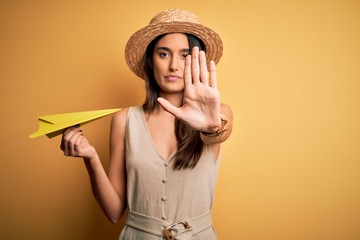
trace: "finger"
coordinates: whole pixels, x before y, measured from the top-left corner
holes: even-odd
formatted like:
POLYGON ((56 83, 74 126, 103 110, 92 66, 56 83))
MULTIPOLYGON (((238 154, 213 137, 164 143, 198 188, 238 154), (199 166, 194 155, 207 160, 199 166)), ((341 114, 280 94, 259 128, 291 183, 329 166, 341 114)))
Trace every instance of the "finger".
POLYGON ((163 109, 176 117, 178 117, 180 115, 180 111, 179 108, 178 108, 173 105, 167 100, 161 97, 160 97, 156 100, 159 102, 163 109))
POLYGON ((68 150, 69 141, 71 137, 74 133, 74 127, 69 127, 71 128, 67 128, 64 132, 62 136, 61 147, 60 145, 61 150, 65 153, 63 154, 67 156, 69 155, 69 148, 68 150))
POLYGON ((79 154, 79 146, 81 146, 81 144, 84 138, 83 134, 80 130, 80 133, 76 139, 75 138, 74 145, 74 150, 73 150, 77 157, 79 154))
POLYGON ((66 128, 63 132, 63 135, 65 135, 69 133, 73 128, 74 127, 70 127, 66 128))
POLYGON ((190 86, 192 83, 191 65, 191 55, 188 55, 185 60, 184 78, 185 87, 188 86, 190 86))
POLYGON ((72 135, 69 141, 68 147, 69 155, 72 156, 77 156, 77 151, 76 151, 78 139, 82 136, 82 132, 80 132, 77 128, 75 132, 73 135, 72 135))
POLYGON ((207 67, 205 52, 204 51, 200 51, 199 54, 200 72, 200 81, 205 84, 208 85, 209 81, 209 75, 207 67))
POLYGON ((216 66, 214 61, 210 61, 209 66, 210 64, 209 68, 210 72, 209 70, 210 76, 210 86, 214 88, 217 88, 217 81, 216 70, 216 66))
POLYGON ((194 47, 192 50, 191 57, 192 58, 191 65, 192 79, 193 83, 198 82, 200 81, 199 76, 199 49, 198 47, 194 47))
POLYGON ((66 130, 63 135, 61 144, 61 148, 64 152, 64 155, 68 156, 72 154, 72 150, 73 146, 72 139, 73 139, 75 134, 80 131, 78 128, 73 127, 66 129, 66 130))

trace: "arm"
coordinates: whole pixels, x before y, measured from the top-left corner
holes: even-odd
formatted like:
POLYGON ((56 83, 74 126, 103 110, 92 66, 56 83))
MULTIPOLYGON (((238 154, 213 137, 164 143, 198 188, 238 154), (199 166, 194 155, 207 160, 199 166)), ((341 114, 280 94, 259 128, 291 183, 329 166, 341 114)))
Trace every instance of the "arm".
POLYGON ((83 135, 80 129, 75 127, 67 129, 64 133, 62 139, 61 148, 66 156, 82 157, 89 175, 92 189, 94 196, 99 203, 103 211, 112 223, 116 223, 124 213, 126 208, 126 178, 124 146, 124 136, 127 110, 125 108, 124 110, 114 115, 111 125, 110 150, 110 158, 108 174, 107 175, 95 150, 88 141, 83 135))

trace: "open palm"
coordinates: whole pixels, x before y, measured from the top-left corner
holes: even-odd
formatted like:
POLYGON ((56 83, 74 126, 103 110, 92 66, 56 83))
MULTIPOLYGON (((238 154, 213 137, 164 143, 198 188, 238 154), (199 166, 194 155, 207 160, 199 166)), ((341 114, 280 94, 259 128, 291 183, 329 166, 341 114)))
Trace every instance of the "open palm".
POLYGON ((185 84, 183 104, 180 108, 174 106, 164 98, 157 99, 164 109, 174 115, 175 117, 184 122, 192 128, 198 130, 207 132, 216 130, 221 125, 220 114, 220 96, 217 88, 216 71, 216 67, 214 62, 210 60, 209 68, 209 72, 207 67, 205 54, 203 51, 199 51, 198 47, 194 47, 191 55, 187 56, 185 63, 184 76, 185 84))

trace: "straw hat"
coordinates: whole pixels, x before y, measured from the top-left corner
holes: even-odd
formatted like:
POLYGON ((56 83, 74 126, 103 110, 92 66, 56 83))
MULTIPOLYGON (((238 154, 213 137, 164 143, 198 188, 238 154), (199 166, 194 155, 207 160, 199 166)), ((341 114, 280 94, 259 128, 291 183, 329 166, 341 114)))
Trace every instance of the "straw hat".
POLYGON ((159 35, 170 33, 176 33, 176 32, 192 34, 202 40, 205 46, 207 61, 213 60, 217 64, 222 55, 223 47, 222 42, 218 34, 211 29, 201 24, 197 16, 191 12, 185 10, 175 9, 170 9, 161 12, 151 19, 150 23, 133 34, 128 41, 125 50, 125 57, 128 65, 133 72, 142 79, 146 79, 146 75, 143 69, 143 65, 144 57, 148 44, 159 35))

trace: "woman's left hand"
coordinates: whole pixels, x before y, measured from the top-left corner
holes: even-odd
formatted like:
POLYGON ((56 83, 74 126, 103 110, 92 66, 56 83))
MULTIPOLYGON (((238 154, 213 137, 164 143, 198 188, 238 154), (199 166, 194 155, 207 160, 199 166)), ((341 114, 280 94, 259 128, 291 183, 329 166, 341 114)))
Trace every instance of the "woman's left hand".
POLYGON ((199 51, 199 47, 194 47, 191 54, 187 56, 185 63, 184 76, 185 86, 183 104, 180 108, 174 106, 164 98, 158 98, 158 101, 164 109, 174 115, 175 117, 184 122, 192 128, 199 131, 212 132, 217 130, 221 126, 220 111, 220 96, 217 88, 216 69, 214 61, 210 61, 209 68, 209 72, 207 66, 205 52, 203 51, 199 51))

